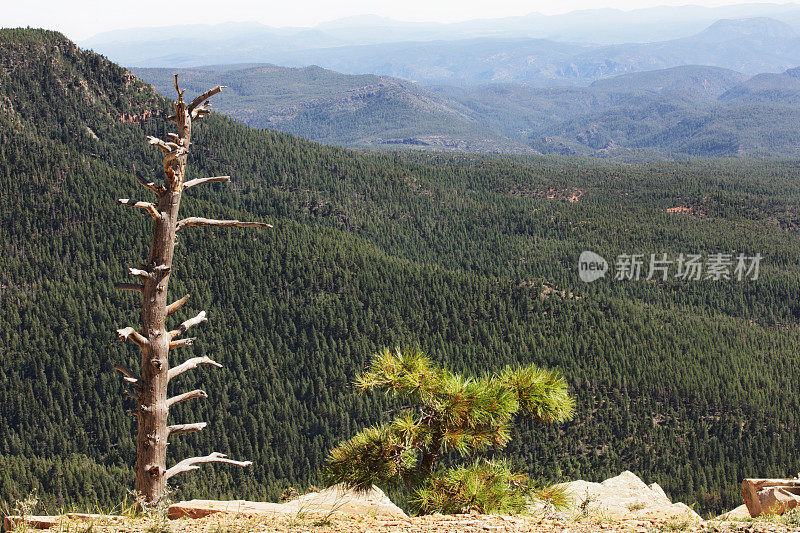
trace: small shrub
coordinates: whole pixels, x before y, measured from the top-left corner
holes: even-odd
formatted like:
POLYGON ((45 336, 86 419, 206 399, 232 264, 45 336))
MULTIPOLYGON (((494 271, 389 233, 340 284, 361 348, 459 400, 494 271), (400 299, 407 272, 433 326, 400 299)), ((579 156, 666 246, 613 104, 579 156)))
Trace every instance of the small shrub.
POLYGON ((39 502, 35 489, 23 500, 18 500, 15 502, 13 512, 6 514, 20 516, 20 521, 16 522, 12 531, 15 533, 20 533, 28 531, 27 520, 29 517, 34 515, 39 502))
POLYGON ((130 492, 136 502, 136 507, 143 517, 147 519, 149 525, 146 529, 147 533, 171 533, 170 522, 168 518, 168 510, 171 503, 170 495, 174 491, 167 485, 164 495, 159 499, 153 502, 148 502, 142 493, 130 492))
MULTIPOLYGON (((566 383, 558 372, 541 369, 532 365, 478 378, 465 377, 435 366, 419 349, 397 349, 393 351, 387 349, 375 355, 369 369, 356 380, 360 391, 381 391, 392 395, 406 404, 397 417, 390 423, 365 429, 330 452, 325 472, 329 484, 341 483, 354 490, 367 491, 374 485, 402 485, 410 491, 412 504, 419 513, 457 513, 474 510, 480 512, 520 512, 537 493, 525 474, 512 471, 506 464, 477 460, 471 465, 442 469, 437 466, 443 454, 450 451, 475 460, 481 453, 504 448, 511 438, 511 420, 519 414, 540 422, 561 422, 573 417, 574 400, 569 396, 566 383)), ((551 496, 556 497, 559 490, 550 488, 551 496)))
POLYGON ((588 518, 591 512, 591 508, 593 503, 597 501, 597 496, 591 493, 587 490, 584 495, 584 497, 578 507, 578 519, 583 519, 588 518))
POLYGON ((282 493, 279 500, 283 503, 295 500, 295 499, 299 498, 300 495, 298 491, 295 487, 287 487, 282 493))

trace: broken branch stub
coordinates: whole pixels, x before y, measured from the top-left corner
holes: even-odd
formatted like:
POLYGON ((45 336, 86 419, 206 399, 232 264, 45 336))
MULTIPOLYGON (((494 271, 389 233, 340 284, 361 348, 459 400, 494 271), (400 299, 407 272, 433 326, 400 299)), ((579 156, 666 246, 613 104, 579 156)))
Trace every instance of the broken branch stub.
POLYGON ((252 465, 252 461, 238 461, 227 459, 226 455, 218 452, 213 452, 212 454, 202 457, 195 457, 182 460, 174 466, 167 470, 165 477, 168 479, 180 473, 192 470, 199 469, 199 464, 212 463, 223 463, 230 464, 242 467, 248 467, 252 465))

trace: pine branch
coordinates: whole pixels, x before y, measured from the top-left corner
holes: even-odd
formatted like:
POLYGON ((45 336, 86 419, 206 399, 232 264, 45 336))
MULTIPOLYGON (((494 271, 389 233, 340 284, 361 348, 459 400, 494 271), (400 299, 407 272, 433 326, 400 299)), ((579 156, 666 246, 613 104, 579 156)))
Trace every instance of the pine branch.
POLYGON ((133 170, 136 177, 140 184, 146 188, 154 192, 159 198, 167 190, 162 186, 146 179, 137 172, 134 164, 133 166, 133 170))
POLYGON ((167 316, 171 315, 178 311, 189 298, 190 298, 190 294, 187 294, 180 299, 167 306, 166 312, 167 316))
POLYGON ((151 136, 147 136, 148 141, 150 145, 158 146, 166 155, 178 155, 186 151, 183 147, 173 142, 167 142, 160 139, 156 137, 151 136))
POLYGON ((207 422, 202 422, 198 423, 181 424, 173 425, 167 427, 168 435, 170 436, 201 431, 203 429, 207 426, 207 422))
POLYGON ((225 455, 218 452, 214 452, 206 457, 195 457, 183 460, 167 470, 164 477, 168 479, 180 473, 192 470, 199 469, 199 464, 212 463, 221 463, 230 464, 242 467, 247 467, 252 465, 252 461, 238 461, 227 459, 225 455))
POLYGON ((217 367, 222 367, 222 365, 205 356, 202 357, 198 357, 192 358, 177 366, 170 369, 168 375, 168 380, 171 380, 185 372, 193 369, 202 364, 208 364, 217 367))
POLYGON ((114 368, 118 371, 123 374, 123 379, 127 382, 132 383, 136 383, 139 381, 135 374, 125 367, 121 365, 115 365, 114 368))
POLYGON ((179 231, 185 227, 192 226, 228 227, 262 227, 273 228, 271 224, 259 222, 245 222, 237 220, 220 220, 197 217, 189 217, 179 221, 177 224, 177 231, 179 231))
POLYGON ((190 113, 202 103, 206 102, 213 96, 221 92, 223 88, 227 88, 227 86, 219 85, 209 90, 195 98, 188 106, 187 109, 190 113))
POLYGON ((167 400, 167 407, 170 407, 175 404, 192 399, 199 398, 208 398, 207 392, 197 389, 192 391, 174 396, 167 400))
POLYGON ((158 211, 156 207, 153 203, 141 201, 134 201, 126 198, 118 199, 119 204, 145 209, 155 221, 160 216, 158 211))
POLYGON ((129 275, 136 276, 144 280, 152 279, 152 274, 144 270, 136 268, 129 268, 129 275))
POLYGON ((194 326, 207 321, 206 315, 206 311, 201 311, 198 315, 181 323, 177 329, 170 331, 170 336, 172 340, 182 335, 190 328, 194 326))
POLYGON ((148 345, 149 341, 132 327, 127 327, 116 331, 121 341, 129 340, 129 339, 139 346, 144 347, 148 345))
POLYGON ((169 346, 169 350, 171 350, 192 345, 197 338, 193 337, 191 338, 187 338, 174 341, 170 341, 169 346))
POLYGON ((185 182, 183 186, 184 190, 188 189, 207 183, 230 182, 230 176, 218 176, 216 177, 197 178, 185 182))
POLYGON ((141 284, 125 283, 116 283, 115 288, 119 290, 123 290, 143 292, 144 288, 141 284))

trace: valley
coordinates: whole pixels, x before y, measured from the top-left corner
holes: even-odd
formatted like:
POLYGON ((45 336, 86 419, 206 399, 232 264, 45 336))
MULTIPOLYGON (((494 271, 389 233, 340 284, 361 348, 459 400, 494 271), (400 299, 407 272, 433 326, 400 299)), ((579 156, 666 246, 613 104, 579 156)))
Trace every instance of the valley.
MULTIPOLYGON (((355 395, 351 382, 377 349, 414 344, 451 370, 472 374, 499 372, 506 365, 534 364, 562 370, 577 404, 574 421, 547 427, 520 418, 505 455, 534 478, 603 480, 627 469, 660 484, 671 499, 692 504, 704 516, 740 505, 739 480, 752 475, 789 477, 800 469, 797 458, 800 264, 800 190, 796 160, 741 158, 626 162, 581 156, 354 150, 321 144, 271 129, 257 129, 217 112, 197 126, 188 177, 230 175, 233 182, 187 192, 186 213, 272 223, 276 227, 262 234, 206 229, 180 236, 171 296, 193 293, 187 312, 209 308, 213 319, 184 354, 214 357, 226 368, 185 378, 187 391, 203 382, 213 394, 209 402, 175 408, 176 419, 209 421, 207 431, 175 441, 170 452, 180 457, 211 449, 254 461, 251 470, 210 467, 180 481, 173 496, 276 501, 287 488, 318 484, 327 451, 366 426, 390 419, 394 405, 383 394, 355 395), (762 254, 763 262, 758 280, 579 280, 576 260, 584 249, 612 258, 625 254, 762 254)), ((165 136, 169 101, 128 71, 50 30, 0 29, 0 408, 0 500, 6 506, 36 490, 44 509, 118 503, 132 480, 135 422, 113 365, 137 366, 138 352, 116 339, 120 323, 136 323, 138 309, 131 295, 113 290, 129 266, 142 260, 150 221, 117 204, 117 198, 135 198, 142 192, 136 176, 158 177, 162 162, 144 136, 165 136)), ((692 70, 688 91, 714 100, 760 99, 759 88, 775 82, 718 70, 699 75, 692 70)), ((422 115, 445 114, 461 127, 475 117, 482 95, 457 104, 394 80, 381 80, 404 97, 395 100, 422 115)), ((376 84, 313 69, 285 75, 314 102, 317 76, 340 82, 342 92, 376 84)), ((255 70, 214 100, 236 118, 235 106, 270 68, 251 66, 255 70)), ((197 86, 229 71, 183 73, 189 97, 197 86)), ((683 89, 685 76, 671 84, 648 75, 637 89, 646 94, 653 86, 683 89)), ((299 106, 295 92, 275 107, 299 106)), ((776 78, 791 92, 792 72, 776 78)), ((352 103, 329 105, 336 113, 352 103)))

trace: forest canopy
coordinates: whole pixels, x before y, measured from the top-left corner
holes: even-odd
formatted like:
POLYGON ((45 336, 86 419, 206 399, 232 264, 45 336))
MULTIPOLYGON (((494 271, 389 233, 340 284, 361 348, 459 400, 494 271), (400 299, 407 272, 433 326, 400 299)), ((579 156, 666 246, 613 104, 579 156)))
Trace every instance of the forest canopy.
MULTIPOLYGON (((181 355, 208 356, 226 365, 217 372, 198 372, 181 382, 190 391, 200 384, 213 393, 207 403, 175 406, 175 420, 207 420, 208 430, 173 443, 170 454, 181 458, 211 449, 253 461, 252 470, 210 468, 180 481, 175 497, 277 499, 285 487, 319 483, 327 451, 367 426, 388 421, 386 398, 355 394, 350 384, 378 349, 399 344, 418 345, 433 361, 461 374, 498 372, 506 366, 534 365, 561 369, 577 404, 573 421, 548 427, 521 421, 505 451, 514 465, 537 477, 601 480, 627 469, 663 486, 670 496, 713 512, 739 504, 738 482, 746 476, 782 477, 798 471, 799 364, 798 310, 800 201, 797 161, 721 160, 623 165, 577 158, 359 152, 324 146, 276 132, 254 130, 214 114, 196 128, 188 178, 230 174, 233 184, 186 192, 185 214, 271 222, 276 228, 258 235, 203 228, 181 237, 170 300, 192 292, 191 310, 210 309, 212 319, 200 342, 181 355), (611 259, 621 254, 739 253, 763 255, 758 281, 616 280, 609 276, 587 285, 578 278, 577 259, 587 249, 611 259)), ((1 30, 0 39, 0 501, 9 503, 36 488, 45 507, 119 501, 132 485, 135 423, 113 365, 136 366, 138 353, 115 338, 116 325, 138 320, 135 298, 112 288, 129 266, 144 259, 149 220, 133 217, 115 202, 139 192, 136 174, 155 177, 162 165, 144 135, 163 136, 169 103, 121 68, 49 31, 1 30)))

